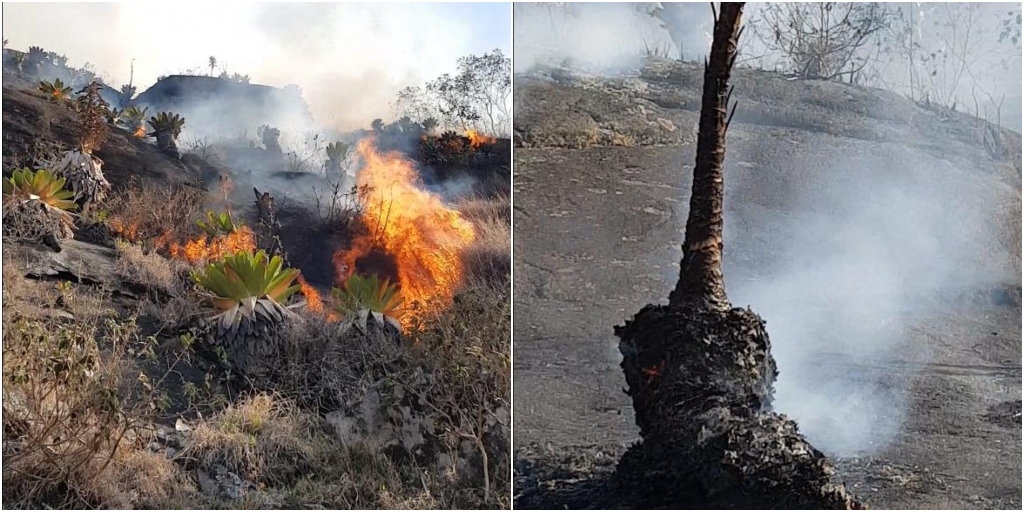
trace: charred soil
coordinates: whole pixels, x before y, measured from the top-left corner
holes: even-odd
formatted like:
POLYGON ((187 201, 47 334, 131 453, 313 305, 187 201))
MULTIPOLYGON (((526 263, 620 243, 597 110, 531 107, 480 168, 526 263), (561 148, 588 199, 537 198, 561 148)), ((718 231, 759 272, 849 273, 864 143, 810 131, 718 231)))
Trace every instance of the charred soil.
MULTIPOLYGON (((791 399, 778 406, 834 463, 837 481, 871 508, 1015 508, 1020 506, 1020 214, 1020 134, 994 128, 961 113, 938 111, 883 92, 824 82, 791 80, 764 72, 740 70, 734 72, 738 107, 729 135, 726 168, 725 277, 734 305, 751 307, 765 318, 781 379, 788 379, 787 395, 830 398, 851 420, 859 414, 869 417, 863 442, 851 441, 837 419, 790 413, 791 399), (934 286, 925 273, 903 285, 911 298, 892 302, 887 321, 901 326, 887 349, 853 348, 826 338, 828 327, 794 332, 793 326, 835 316, 807 305, 805 318, 779 318, 782 305, 762 302, 779 295, 750 292, 796 279, 793 265, 816 266, 803 253, 846 242, 850 225, 864 225, 858 237, 886 231, 870 213, 888 202, 877 198, 889 189, 908 201, 934 188, 959 192, 942 194, 944 214, 929 211, 912 222, 933 237, 937 252, 960 242, 930 227, 929 217, 978 220, 963 238, 979 250, 934 286), (873 407, 848 399, 845 389, 875 390, 893 409, 876 417, 873 407), (808 224, 816 236, 800 232, 808 224)), ((515 228, 526 235, 515 239, 515 505, 520 508, 597 508, 628 505, 639 490, 618 487, 614 475, 624 453, 639 438, 612 328, 646 305, 662 303, 675 283, 690 190, 701 82, 699 66, 651 60, 642 70, 613 79, 561 69, 539 69, 516 77, 515 228)), ((940 271, 923 250, 903 252, 934 273, 940 271)), ((819 292, 814 280, 786 284, 809 296, 819 292)), ((863 245, 855 243, 834 250, 846 252, 863 245)), ((866 337, 858 342, 869 347, 878 341, 866 337)), ((833 329, 850 329, 839 321, 833 329)))

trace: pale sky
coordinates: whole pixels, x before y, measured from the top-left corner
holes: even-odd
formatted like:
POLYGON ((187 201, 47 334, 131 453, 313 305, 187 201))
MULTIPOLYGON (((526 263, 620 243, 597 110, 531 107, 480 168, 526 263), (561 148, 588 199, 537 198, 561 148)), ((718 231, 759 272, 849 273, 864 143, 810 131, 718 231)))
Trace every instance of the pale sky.
POLYGON ((456 58, 470 54, 480 54, 498 48, 511 57, 511 6, 510 2, 481 3, 417 3, 395 4, 365 3, 277 3, 251 4, 210 1, 199 3, 155 2, 113 3, 3 3, 3 38, 9 40, 8 48, 24 50, 33 45, 68 56, 69 66, 80 67, 90 62, 109 85, 117 87, 128 81, 131 63, 134 58, 134 82, 141 92, 160 77, 190 70, 208 74, 210 55, 218 59, 217 75, 222 69, 249 75, 254 83, 278 86, 299 84, 319 124, 342 129, 368 124, 368 119, 392 116, 389 104, 402 87, 424 83, 442 73, 454 71, 456 58))

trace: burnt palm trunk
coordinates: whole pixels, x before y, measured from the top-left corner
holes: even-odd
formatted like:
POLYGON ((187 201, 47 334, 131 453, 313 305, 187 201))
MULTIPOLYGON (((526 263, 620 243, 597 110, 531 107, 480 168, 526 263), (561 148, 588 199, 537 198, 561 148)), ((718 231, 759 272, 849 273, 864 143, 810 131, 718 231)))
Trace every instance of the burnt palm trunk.
POLYGON ((719 19, 715 23, 710 61, 706 61, 695 166, 679 281, 670 298, 670 303, 701 302, 714 309, 728 309, 729 305, 726 297, 722 272, 724 175, 723 171, 730 91, 728 83, 737 52, 743 3, 722 3, 719 19))
POLYGON ((831 468, 826 458, 803 438, 794 422, 770 410, 776 370, 763 320, 751 310, 732 308, 726 297, 722 275, 723 175, 730 71, 736 57, 742 3, 723 3, 715 27, 710 59, 706 64, 696 163, 679 280, 666 306, 648 305, 617 331, 623 356, 622 365, 643 441, 631 448, 621 460, 616 475, 616 493, 630 508, 862 508, 843 488, 831 481, 831 468))
POLYGON ((167 131, 157 131, 154 135, 157 140, 157 147, 166 154, 175 158, 179 158, 179 152, 174 135, 167 131))

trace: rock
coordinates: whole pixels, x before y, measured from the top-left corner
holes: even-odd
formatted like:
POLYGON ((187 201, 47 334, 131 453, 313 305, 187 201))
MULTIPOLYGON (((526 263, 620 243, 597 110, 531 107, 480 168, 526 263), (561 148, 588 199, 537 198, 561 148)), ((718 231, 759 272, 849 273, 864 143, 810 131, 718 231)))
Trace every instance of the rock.
POLYGON ((216 464, 210 468, 196 470, 196 475, 201 491, 209 496, 220 499, 235 500, 243 499, 251 492, 257 489, 256 485, 243 479, 220 464, 216 464))
POLYGON ((63 250, 59 253, 41 250, 30 246, 23 246, 15 249, 22 252, 20 260, 26 262, 23 271, 26 276, 34 278, 54 278, 87 284, 104 284, 119 287, 120 281, 113 272, 116 253, 112 249, 76 240, 65 240, 62 244, 63 250))

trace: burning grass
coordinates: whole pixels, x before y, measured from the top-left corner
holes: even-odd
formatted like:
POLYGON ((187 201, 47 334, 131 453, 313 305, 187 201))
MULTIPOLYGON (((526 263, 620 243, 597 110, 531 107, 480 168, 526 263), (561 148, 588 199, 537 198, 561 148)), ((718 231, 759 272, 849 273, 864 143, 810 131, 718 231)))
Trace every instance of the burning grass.
POLYGON ((114 196, 97 215, 117 237, 113 272, 131 292, 145 291, 126 309, 143 315, 142 328, 122 307, 130 302, 92 285, 65 285, 43 298, 36 289, 49 284, 27 280, 4 259, 4 483, 6 507, 186 508, 233 507, 300 508, 509 508, 510 389, 509 201, 467 200, 451 206, 422 188, 413 162, 396 153, 379 154, 368 139, 358 146, 366 166, 360 174, 359 223, 367 232, 357 233, 351 249, 336 255, 336 279, 360 269, 360 258, 383 256, 393 262, 394 276, 406 301, 421 304, 403 318, 411 344, 385 338, 370 342, 340 332, 333 302, 301 278, 298 285, 307 302, 295 327, 284 335, 280 366, 291 379, 248 382, 242 394, 222 392, 228 385, 192 358, 190 344, 173 338, 198 317, 198 299, 186 276, 200 262, 257 246, 254 231, 240 226, 222 233, 205 233, 196 224, 211 199, 199 190, 133 183, 114 196), (402 401, 390 388, 374 388, 381 382, 399 383, 435 429, 430 446, 451 458, 423 461, 369 436, 341 441, 324 428, 325 412, 339 409, 343 401, 375 389, 385 403, 402 401), (172 450, 164 434, 153 435, 171 402, 188 404, 174 413, 191 419, 172 450), (199 474, 215 479, 229 474, 241 480, 242 497, 218 495, 199 474), (36 298, 35 312, 72 304, 73 322, 22 317, 36 298), (222 398, 195 406, 196 385, 183 375, 206 371, 207 392, 222 398), (155 352, 179 354, 174 361, 152 360, 155 352))
POLYGON ((227 256, 241 251, 248 252, 256 251, 256 234, 248 226, 238 226, 229 233, 214 236, 208 235, 203 235, 181 244, 172 242, 168 246, 168 250, 171 257, 184 260, 194 264, 204 263, 208 261, 221 259, 227 256))
POLYGON ((444 204, 440 197, 422 188, 414 162, 397 152, 379 153, 374 144, 374 139, 368 138, 359 142, 356 149, 364 165, 356 175, 363 223, 369 230, 368 234, 356 237, 350 249, 335 254, 338 282, 344 281, 352 272, 361 272, 360 259, 371 255, 373 249, 381 249, 393 258, 396 269, 396 278, 406 303, 412 305, 400 318, 404 326, 409 326, 427 313, 444 309, 448 306, 464 275, 461 254, 476 238, 474 226, 456 210, 444 204))
POLYGON ((134 182, 120 191, 107 201, 106 212, 107 224, 113 233, 129 241, 157 247, 165 246, 174 241, 183 241, 195 238, 201 233, 195 221, 203 214, 207 200, 205 192, 197 189, 164 185, 154 185, 147 182, 134 182))
POLYGON ((477 149, 485 145, 497 143, 495 138, 481 133, 476 130, 471 129, 471 130, 466 131, 465 135, 469 140, 470 144, 473 149, 477 149))

